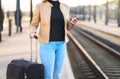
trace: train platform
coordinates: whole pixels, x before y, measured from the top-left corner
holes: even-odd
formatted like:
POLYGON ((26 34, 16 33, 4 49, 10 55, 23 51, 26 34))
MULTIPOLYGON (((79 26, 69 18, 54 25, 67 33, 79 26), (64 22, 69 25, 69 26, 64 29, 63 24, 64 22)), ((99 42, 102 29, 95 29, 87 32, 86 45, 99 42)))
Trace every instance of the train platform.
POLYGON ((119 46, 120 44, 120 39, 119 41, 120 37, 120 27, 117 26, 117 23, 110 23, 107 25, 103 24, 105 23, 101 21, 99 21, 96 23, 95 23, 92 21, 88 22, 90 21, 80 21, 75 25, 79 27, 80 27, 80 28, 88 31, 95 35, 96 35, 106 40, 107 41, 108 41, 114 44, 119 46))
POLYGON ((82 26, 86 26, 97 30, 114 36, 120 37, 120 27, 117 26, 117 24, 111 23, 110 23, 107 25, 106 26, 103 22, 99 22, 95 23, 92 21, 91 22, 87 21, 79 21, 77 24, 77 25, 82 26))
MULTIPOLYGON (((21 33, 16 33, 15 30, 13 32, 11 37, 6 36, 8 35, 7 29, 6 31, 5 29, 2 33, 3 40, 4 41, 0 42, 0 79, 6 79, 6 74, 7 66, 10 61, 14 59, 24 59, 29 60, 30 58, 30 39, 28 35, 29 31, 29 27, 28 29, 29 24, 28 22, 24 22, 23 25, 23 32, 21 33)), ((66 55, 65 61, 64 63, 64 67, 62 73, 62 79, 74 79, 74 77, 70 64, 68 56, 66 55)), ((35 49, 36 45, 34 44, 36 44, 36 40, 33 40, 33 53, 34 51, 33 57, 33 61, 35 61, 35 55, 36 57, 35 53, 36 51, 35 49)), ((37 61, 40 63, 40 60, 37 61)), ((14 29, 17 27, 12 28, 14 29)))

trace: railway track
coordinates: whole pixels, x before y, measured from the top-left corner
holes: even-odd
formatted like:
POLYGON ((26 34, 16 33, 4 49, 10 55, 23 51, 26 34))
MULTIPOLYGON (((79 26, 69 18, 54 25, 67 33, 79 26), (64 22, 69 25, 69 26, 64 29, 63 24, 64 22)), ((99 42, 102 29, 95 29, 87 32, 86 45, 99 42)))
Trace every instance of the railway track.
POLYGON ((78 26, 80 29, 84 31, 91 36, 92 36, 100 41, 101 41, 110 47, 111 47, 116 50, 120 52, 120 37, 116 35, 115 35, 105 32, 92 28, 85 26, 78 26))
POLYGON ((72 65, 73 71, 76 79, 120 79, 120 53, 113 49, 108 46, 105 45, 101 42, 92 37, 83 31, 76 27, 74 29, 69 32, 71 33, 68 33, 70 39, 70 43, 68 45, 68 50, 70 58, 72 65))

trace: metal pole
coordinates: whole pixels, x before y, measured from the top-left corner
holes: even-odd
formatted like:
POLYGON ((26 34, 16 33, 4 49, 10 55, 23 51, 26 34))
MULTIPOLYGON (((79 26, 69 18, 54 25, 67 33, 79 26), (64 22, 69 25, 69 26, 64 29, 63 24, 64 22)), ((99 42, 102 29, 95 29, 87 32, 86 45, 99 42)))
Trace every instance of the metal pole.
POLYGON ((19 20, 20 16, 19 17, 20 13, 19 10, 20 12, 20 0, 17 0, 16 10, 17 9, 16 11, 16 15, 14 16, 16 16, 17 28, 16 32, 18 33, 19 22, 21 21, 19 21, 20 19, 19 20))
POLYGON ((117 17, 118 15, 117 19, 118 27, 120 27, 120 0, 119 0, 118 5, 118 14, 117 17))
POLYGON ((4 15, 1 5, 1 0, 0 1, 0 43, 2 40, 2 36, 1 32, 3 31, 3 25, 4 15))
POLYGON ((83 21, 85 21, 85 6, 83 6, 83 21))
POLYGON ((95 24, 96 22, 96 4, 94 7, 93 17, 95 24))
POLYGON ((12 31, 12 26, 11 21, 13 20, 9 19, 9 31, 8 36, 11 36, 11 31, 12 33, 11 29, 12 31))
MULTIPOLYGON (((2 41, 1 30, 0 32, 0 43, 2 41)), ((1 0, 0 1, 0 10, 1 8, 1 0)), ((0 14, 1 16, 1 12, 0 14)), ((0 28, 1 28, 1 27, 0 26, 0 28)))
POLYGON ((32 20, 33 15, 32 8, 32 0, 30 0, 30 23, 32 20))
POLYGON ((0 34, 0 43, 2 40, 1 31, 0 34))
POLYGON ((91 18, 91 6, 89 5, 88 9, 89 7, 89 17, 88 19, 90 22, 91 18))
POLYGON ((108 6, 108 0, 107 0, 106 5, 106 14, 105 21, 105 25, 108 25, 109 17, 108 6))
POLYGON ((1 0, 0 1, 0 9, 1 7, 1 0))
POLYGON ((100 19, 102 19, 102 6, 100 6, 100 19))

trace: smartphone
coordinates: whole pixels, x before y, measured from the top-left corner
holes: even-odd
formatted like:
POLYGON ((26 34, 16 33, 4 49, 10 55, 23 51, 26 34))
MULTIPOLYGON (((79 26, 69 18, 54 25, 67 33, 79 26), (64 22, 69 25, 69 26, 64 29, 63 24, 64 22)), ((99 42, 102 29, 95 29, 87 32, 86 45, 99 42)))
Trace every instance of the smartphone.
POLYGON ((78 20, 80 20, 80 17, 75 18, 78 20))

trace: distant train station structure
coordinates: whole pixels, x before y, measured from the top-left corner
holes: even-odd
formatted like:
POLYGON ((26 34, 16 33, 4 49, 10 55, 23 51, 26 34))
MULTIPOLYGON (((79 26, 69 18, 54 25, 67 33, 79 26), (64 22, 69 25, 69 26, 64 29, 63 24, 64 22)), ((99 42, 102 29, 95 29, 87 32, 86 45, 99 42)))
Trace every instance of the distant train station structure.
POLYGON ((94 20, 95 24, 97 21, 102 21, 103 22, 107 25, 111 22, 117 24, 120 28, 120 0, 114 0, 109 2, 109 0, 107 0, 106 3, 99 5, 90 5, 92 4, 88 5, 75 7, 71 7, 71 14, 74 16, 72 17, 76 16, 80 16, 81 18, 81 20, 88 20, 89 21, 94 20))

